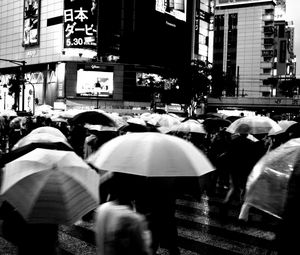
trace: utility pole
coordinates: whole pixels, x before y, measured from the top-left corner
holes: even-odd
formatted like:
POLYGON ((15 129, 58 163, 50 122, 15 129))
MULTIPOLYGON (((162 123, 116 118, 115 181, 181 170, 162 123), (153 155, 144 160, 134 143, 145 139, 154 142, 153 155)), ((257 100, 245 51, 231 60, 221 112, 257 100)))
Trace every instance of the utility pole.
POLYGON ((24 111, 25 107, 25 67, 26 61, 12 60, 8 59, 4 59, 0 58, 0 61, 4 61, 12 63, 17 65, 21 67, 22 84, 22 111, 24 111))

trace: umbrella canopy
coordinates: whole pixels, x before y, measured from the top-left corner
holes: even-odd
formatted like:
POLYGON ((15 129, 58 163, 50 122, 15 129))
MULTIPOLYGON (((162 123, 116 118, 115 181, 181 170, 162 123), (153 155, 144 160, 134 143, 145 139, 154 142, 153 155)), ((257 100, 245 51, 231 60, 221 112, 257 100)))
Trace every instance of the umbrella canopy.
POLYGON ((172 126, 180 124, 182 122, 179 119, 172 116, 168 114, 153 114, 152 117, 147 123, 154 126, 163 127, 172 127, 172 126))
POLYGON ((3 110, 5 111, 1 111, 0 114, 1 116, 5 116, 9 118, 18 116, 15 110, 3 110))
POLYGON ((46 112, 46 113, 50 112, 53 108, 51 105, 43 104, 41 105, 37 105, 35 110, 38 112, 46 112))
POLYGON ((215 117, 213 118, 208 118, 204 119, 203 123, 202 123, 204 127, 207 132, 212 132, 212 133, 219 130, 220 128, 227 127, 231 124, 231 122, 225 119, 215 117))
POLYGON ((257 162, 248 178, 246 189, 245 202, 276 217, 282 217, 287 194, 288 185, 288 181, 294 168, 300 163, 300 138, 292 139, 275 149, 269 152, 257 162))
POLYGON ((136 117, 131 117, 133 118, 129 118, 127 121, 127 123, 134 124, 136 124, 146 126, 146 122, 141 118, 136 117))
POLYGON ((252 134, 268 134, 271 129, 272 129, 276 132, 281 130, 281 128, 278 123, 271 119, 271 118, 264 116, 247 116, 238 119, 233 122, 227 127, 227 131, 231 133, 236 133, 238 129, 241 124, 245 124, 249 126, 250 128, 249 133, 252 134))
POLYGON ((106 114, 102 112, 96 111, 86 111, 77 114, 72 118, 70 119, 70 123, 75 125, 76 124, 86 124, 86 123, 95 125, 99 125, 115 127, 117 126, 115 122, 111 117, 106 114))
POLYGON ((16 148, 7 153, 2 155, 1 162, 2 166, 3 166, 7 163, 16 159, 24 155, 37 148, 43 148, 47 149, 58 150, 73 151, 73 149, 70 145, 63 142, 31 142, 26 145, 16 148))
POLYGON ((295 123, 291 125, 287 128, 285 132, 290 136, 288 137, 296 138, 300 137, 300 123, 298 122, 296 123, 295 123))
POLYGON ((197 133, 206 134, 206 132, 203 126, 204 125, 198 122, 199 121, 193 120, 192 119, 184 122, 182 122, 178 125, 173 126, 171 129, 171 131, 187 133, 197 133))
POLYGON ((35 133, 33 134, 29 133, 29 134, 22 138, 13 146, 13 150, 30 144, 33 143, 63 143, 71 148, 71 146, 68 142, 65 136, 64 138, 51 134, 39 133, 35 133))
POLYGON ((232 116, 228 116, 224 119, 231 121, 229 122, 233 122, 238 119, 242 118, 242 116, 237 116, 233 115, 232 116))
POLYGON ((3 170, 3 180, 0 193, 3 200, 6 200, 15 207, 20 214, 30 223, 65 224, 72 224, 78 220, 84 215, 98 206, 99 202, 98 188, 99 184, 99 175, 93 170, 78 156, 72 151, 61 151, 38 148, 6 164, 3 170))
POLYGON ((86 160, 97 168, 103 170, 118 172, 150 177, 170 177, 183 176, 187 177, 203 175, 214 170, 214 168, 206 155, 189 142, 174 136, 151 132, 145 133, 132 133, 117 137, 111 140, 102 146, 86 160))
POLYGON ((120 133, 135 132, 160 132, 155 127, 147 126, 142 125, 138 124, 129 123, 128 125, 125 125, 119 128, 118 130, 120 133))
POLYGON ((271 135, 275 135, 280 134, 286 132, 287 129, 291 126, 297 123, 298 123, 298 122, 291 120, 282 120, 278 122, 278 123, 281 128, 281 130, 277 131, 276 131, 272 128, 269 132, 268 134, 271 135))
POLYGON ((58 129, 54 127, 48 126, 44 126, 36 128, 30 132, 31 135, 36 134, 43 134, 48 135, 48 134, 59 137, 59 138, 67 140, 67 139, 63 133, 58 129))

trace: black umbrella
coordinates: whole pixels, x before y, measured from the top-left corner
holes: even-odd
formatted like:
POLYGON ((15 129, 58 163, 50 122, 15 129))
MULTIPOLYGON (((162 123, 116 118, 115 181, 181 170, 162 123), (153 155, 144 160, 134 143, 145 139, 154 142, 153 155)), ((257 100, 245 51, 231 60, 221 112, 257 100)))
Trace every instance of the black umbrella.
POLYGON ((286 129, 285 133, 288 134, 289 137, 291 138, 295 138, 300 137, 300 123, 297 122, 297 123, 292 124, 291 126, 286 129))
POLYGON ((232 122, 242 117, 243 116, 229 116, 224 119, 231 121, 229 122, 232 122))
POLYGON ((205 129, 208 133, 211 132, 218 130, 219 128, 228 127, 231 123, 230 121, 225 119, 219 118, 208 118, 203 121, 203 125, 205 129))
POLYGON ((127 132, 159 132, 156 127, 152 126, 147 126, 131 123, 127 124, 129 125, 125 125, 119 128, 118 131, 126 133, 127 132))
POLYGON ((79 113, 69 120, 71 124, 75 125, 76 124, 86 124, 86 123, 94 125, 101 125, 105 126, 116 127, 117 126, 114 120, 104 113, 103 113, 96 111, 87 111, 79 113))

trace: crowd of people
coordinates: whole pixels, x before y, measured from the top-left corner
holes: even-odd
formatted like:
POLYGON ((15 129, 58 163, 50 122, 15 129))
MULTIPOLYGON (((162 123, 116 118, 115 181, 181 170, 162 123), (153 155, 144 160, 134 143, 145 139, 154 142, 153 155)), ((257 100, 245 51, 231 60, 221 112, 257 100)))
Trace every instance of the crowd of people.
MULTIPOLYGON (((95 220, 95 233, 98 254, 104 255, 111 254, 142 254, 156 254, 159 247, 164 247, 169 250, 170 255, 180 255, 175 217, 175 211, 176 199, 179 192, 171 188, 166 189, 166 183, 153 179, 148 180, 116 173, 100 185, 100 205, 98 209, 84 216, 85 220, 95 220), (131 189, 129 183, 134 183, 131 187, 140 185, 143 192, 137 192, 131 189), (118 232, 118 237, 111 233, 114 232, 118 232), (127 177, 131 180, 124 181, 127 177), (123 183, 127 183, 126 188, 123 183)), ((220 216, 225 218, 228 211, 228 205, 237 196, 242 206, 248 176, 254 166, 262 156, 269 151, 274 149, 290 139, 300 136, 296 127, 292 133, 282 133, 278 135, 260 134, 249 137, 249 126, 241 125, 235 134, 227 133, 225 122, 211 129, 203 122, 206 133, 169 132, 170 135, 175 135, 189 141, 206 154, 216 169, 205 178, 205 193, 210 194, 222 190, 224 194, 223 204, 220 208, 220 216)), ((50 118, 41 116, 15 117, 2 116, 0 120, 1 148, 1 154, 9 153, 20 139, 38 127, 49 126, 59 129, 65 136, 75 152, 81 157, 85 159, 108 141, 127 132, 120 129, 100 131, 81 124, 72 125, 71 121, 54 121, 50 118)), ((0 212, 2 218, 7 216, 7 212, 15 214, 15 210, 8 204, 3 203, 0 212)), ((189 187, 186 191, 199 198, 198 190, 193 190, 189 184, 185 186, 189 187)), ((22 246, 25 242, 20 242, 20 254, 28 252, 28 245, 22 246)), ((148 132, 160 132, 158 128, 149 125, 148 132)), ((19 216, 13 217, 13 221, 25 223, 19 216)), ((50 233, 57 233, 57 228, 49 228, 50 233)), ((42 230, 36 228, 29 230, 38 233, 42 230)), ((58 237, 50 239, 53 245, 58 237)), ((55 254, 56 250, 50 250, 50 254, 55 254)), ((182 121, 190 119, 198 120, 196 118, 188 118, 182 121)), ((249 219, 241 217, 241 221, 249 219)), ((104 180, 107 173, 103 173, 104 180)), ((32 249, 30 254, 35 254, 32 249)))

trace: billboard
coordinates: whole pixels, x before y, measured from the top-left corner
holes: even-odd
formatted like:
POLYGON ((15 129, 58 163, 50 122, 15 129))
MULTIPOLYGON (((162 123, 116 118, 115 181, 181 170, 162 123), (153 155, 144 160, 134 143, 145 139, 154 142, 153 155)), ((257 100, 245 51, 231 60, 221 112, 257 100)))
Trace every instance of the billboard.
POLYGON ((78 96, 87 96, 108 97, 112 97, 113 93, 113 71, 111 72, 97 71, 93 71, 81 69, 80 68, 77 72, 77 88, 76 92, 78 96))
POLYGON ((179 20, 186 21, 187 9, 187 4, 186 0, 156 0, 155 10, 159 12, 168 14, 174 17, 179 20))
POLYGON ((40 0, 24 0, 24 4, 23 25, 23 46, 26 47, 31 46, 38 45, 39 41, 39 33, 40 13, 40 0))
POLYGON ((96 49, 97 43, 97 30, 98 8, 98 0, 64 0, 64 48, 83 48, 96 49))

